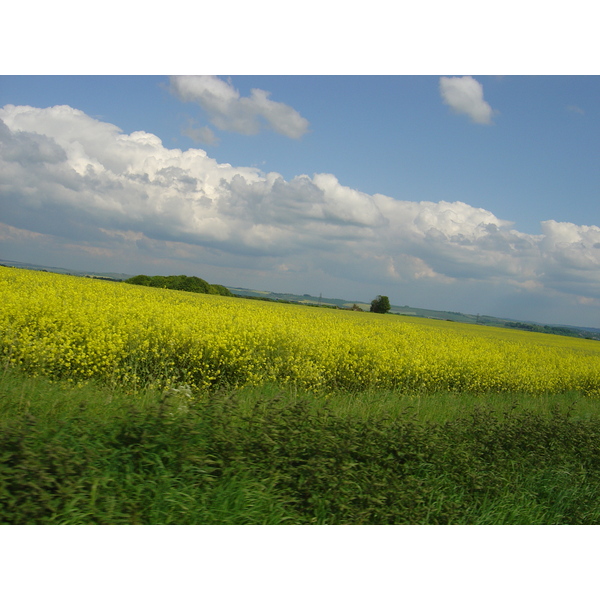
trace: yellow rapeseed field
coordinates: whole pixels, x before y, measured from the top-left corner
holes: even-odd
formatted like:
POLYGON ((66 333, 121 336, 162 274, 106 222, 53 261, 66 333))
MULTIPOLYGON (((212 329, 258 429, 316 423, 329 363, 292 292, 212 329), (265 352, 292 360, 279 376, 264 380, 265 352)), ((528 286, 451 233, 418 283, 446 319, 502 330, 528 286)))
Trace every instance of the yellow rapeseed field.
POLYGON ((92 379, 134 388, 145 386, 164 388, 187 384, 197 391, 215 386, 239 387, 274 382, 315 390, 395 389, 402 392, 426 392, 449 390, 476 392, 506 391, 542 394, 574 390, 600 398, 600 342, 565 337, 414 318, 289 305, 141 287, 127 284, 0 267, 0 355, 4 364, 17 365, 28 372, 76 382, 92 379))

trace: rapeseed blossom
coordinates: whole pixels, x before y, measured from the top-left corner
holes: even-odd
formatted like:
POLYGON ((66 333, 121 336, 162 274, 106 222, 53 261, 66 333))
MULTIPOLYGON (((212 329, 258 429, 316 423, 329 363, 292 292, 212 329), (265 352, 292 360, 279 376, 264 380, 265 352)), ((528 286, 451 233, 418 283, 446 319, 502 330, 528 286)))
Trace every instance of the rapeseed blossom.
POLYGON ((76 382, 95 380, 131 388, 146 386, 166 390, 186 386, 194 392, 222 386, 237 388, 271 382, 294 385, 309 390, 338 390, 392 389, 401 392, 467 391, 472 392, 514 392, 540 395, 575 390, 591 396, 600 396, 600 344, 596 341, 399 316, 341 311, 150 288, 49 273, 0 268, 0 355, 5 363, 17 366, 32 374, 76 382))

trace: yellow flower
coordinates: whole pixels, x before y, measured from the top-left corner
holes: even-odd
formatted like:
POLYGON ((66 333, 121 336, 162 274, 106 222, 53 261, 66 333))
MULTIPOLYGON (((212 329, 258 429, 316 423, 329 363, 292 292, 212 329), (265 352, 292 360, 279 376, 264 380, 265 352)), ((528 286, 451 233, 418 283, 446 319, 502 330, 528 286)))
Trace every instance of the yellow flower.
POLYGON ((0 354, 4 362, 27 369, 31 373, 77 381, 92 378, 129 387, 150 386, 162 389, 187 385, 192 392, 218 385, 239 387, 269 382, 290 383, 309 389, 394 389, 402 391, 462 390, 475 392, 506 391, 542 394, 574 390, 600 397, 600 345, 595 341, 519 331, 387 315, 331 310, 182 292, 0 267, 0 290, 3 298, 0 314, 0 354))

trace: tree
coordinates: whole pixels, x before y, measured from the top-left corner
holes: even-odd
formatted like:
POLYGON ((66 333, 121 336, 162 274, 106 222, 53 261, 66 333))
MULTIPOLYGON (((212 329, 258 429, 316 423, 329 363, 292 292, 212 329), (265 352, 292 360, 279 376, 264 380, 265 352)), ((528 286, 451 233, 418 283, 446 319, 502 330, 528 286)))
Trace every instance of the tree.
POLYGON ((142 274, 130 278, 126 280, 126 283, 137 285, 150 286, 151 284, 151 277, 142 274))
POLYGON ((211 293, 217 294, 217 295, 233 297, 233 295, 230 291, 229 289, 222 285, 216 284, 211 284, 210 287, 212 291, 211 293))
POLYGON ((379 313, 383 314, 389 312, 391 308, 388 296, 384 296, 378 295, 373 301, 372 299, 371 305, 370 312, 379 313))
POLYGON ((160 276, 154 276, 138 275, 126 280, 126 283, 138 285, 198 293, 232 296, 231 292, 223 286, 219 285, 212 285, 202 279, 195 276, 178 275, 160 276))

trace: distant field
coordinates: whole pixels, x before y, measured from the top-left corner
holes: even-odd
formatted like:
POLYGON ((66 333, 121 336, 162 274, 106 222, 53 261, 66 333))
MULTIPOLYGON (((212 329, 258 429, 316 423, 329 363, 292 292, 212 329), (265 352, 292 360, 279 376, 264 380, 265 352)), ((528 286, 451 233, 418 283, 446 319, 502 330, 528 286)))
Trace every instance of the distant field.
POLYGON ((132 388, 143 386, 162 388, 185 384, 196 390, 223 387, 237 388, 275 383, 311 390, 394 390, 412 393, 450 391, 477 393, 514 392, 540 395, 575 391, 591 397, 600 397, 600 345, 596 341, 411 317, 358 313, 147 288, 41 272, 0 268, 0 290, 4 304, 0 316, 0 351, 4 362, 28 372, 77 382, 91 379, 132 388))

